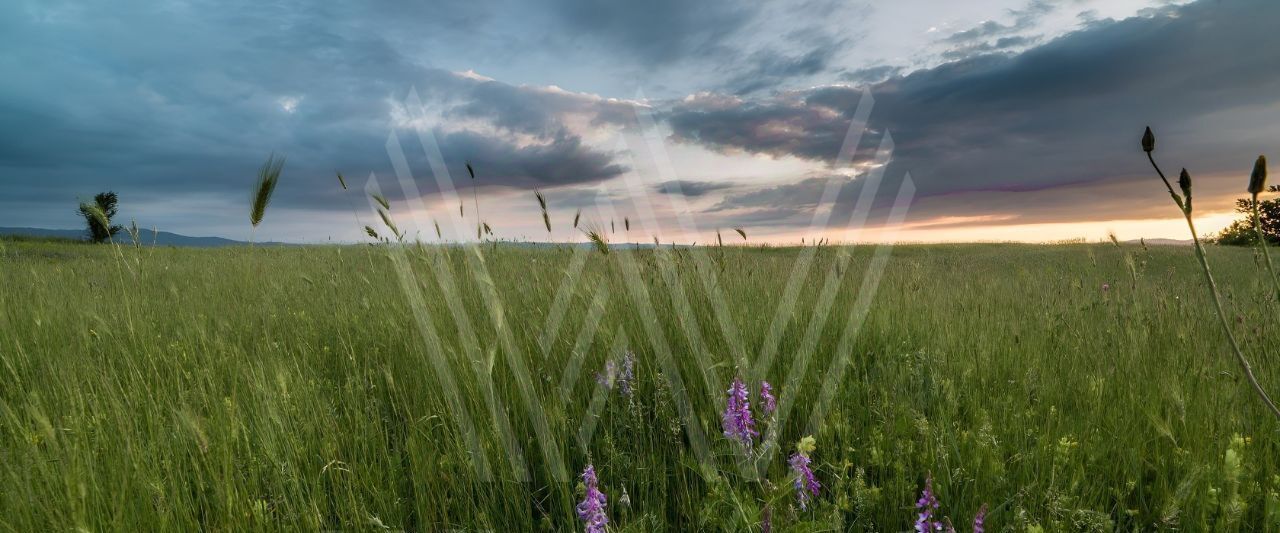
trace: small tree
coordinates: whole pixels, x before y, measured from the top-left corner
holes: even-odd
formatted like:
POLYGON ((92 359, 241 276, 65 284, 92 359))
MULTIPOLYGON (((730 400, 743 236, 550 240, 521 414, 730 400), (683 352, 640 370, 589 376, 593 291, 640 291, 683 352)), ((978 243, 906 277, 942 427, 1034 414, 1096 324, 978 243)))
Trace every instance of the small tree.
MULTIPOLYGON (((1216 236, 1215 243, 1224 245, 1242 245, 1247 246, 1256 245, 1258 240, 1253 221, 1253 207, 1251 199, 1237 199, 1236 204, 1236 210, 1243 217, 1235 221, 1216 236)), ((1259 201, 1259 218, 1262 232, 1268 244, 1275 245, 1280 245, 1280 197, 1259 201)), ((1267 189, 1272 193, 1280 192, 1280 186, 1273 185, 1267 189)))
POLYGON ((118 198, 116 193, 109 191, 100 193, 94 196, 93 202, 82 202, 79 207, 79 213, 86 221, 89 238, 96 243, 106 242, 123 228, 119 225, 114 225, 110 223, 117 213, 118 198))

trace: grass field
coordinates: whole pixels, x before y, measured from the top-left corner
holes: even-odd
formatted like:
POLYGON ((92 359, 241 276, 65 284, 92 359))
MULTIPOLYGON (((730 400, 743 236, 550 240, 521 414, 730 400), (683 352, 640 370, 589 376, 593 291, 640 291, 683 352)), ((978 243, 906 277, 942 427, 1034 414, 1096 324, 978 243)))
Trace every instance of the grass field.
MULTIPOLYGON (((930 474, 944 515, 964 532, 981 505, 988 504, 987 531, 1280 530, 1280 429, 1242 381, 1210 307, 1192 251, 1187 247, 979 245, 899 246, 893 250, 863 327, 849 346, 848 372, 832 389, 821 386, 872 257, 872 247, 819 249, 771 365, 758 375, 740 366, 764 346, 800 248, 708 248, 702 267, 690 250, 589 252, 546 353, 539 342, 576 251, 501 245, 483 248, 483 262, 463 248, 361 246, 158 249, 7 241, 0 252, 0 531, 384 530, 582 530, 573 506, 584 496, 575 477, 590 461, 598 474, 612 531, 758 530, 766 519, 774 530, 907 530, 916 519, 915 503, 930 474), (725 390, 735 375, 769 381, 793 414, 777 424, 783 452, 765 462, 720 432, 725 390), (811 463, 823 490, 803 511, 798 506, 786 459, 795 442, 811 432, 816 441, 811 463), (593 376, 628 348, 636 354, 632 396, 601 386, 593 376), (712 461, 703 464, 680 412, 686 407, 708 444, 712 461), (824 389, 834 394, 830 412, 811 427, 808 414, 824 389), (706 281, 720 293, 737 340, 725 335, 706 281), (422 293, 417 315, 395 262, 401 260, 422 293), (432 356, 417 319, 434 324, 443 356, 432 356), (838 291, 823 286, 844 253, 849 257, 838 291), (798 380, 787 380, 794 362, 806 349, 814 354, 798 380), (755 461, 766 474, 756 479, 743 466, 755 461), (450 368, 456 396, 436 367, 450 368), (486 293, 500 296, 501 311, 486 303, 486 293), (826 321, 813 316, 830 303, 826 321)), ((1280 394, 1280 315, 1252 250, 1212 248, 1209 253, 1234 315, 1233 323, 1265 386, 1280 394)))

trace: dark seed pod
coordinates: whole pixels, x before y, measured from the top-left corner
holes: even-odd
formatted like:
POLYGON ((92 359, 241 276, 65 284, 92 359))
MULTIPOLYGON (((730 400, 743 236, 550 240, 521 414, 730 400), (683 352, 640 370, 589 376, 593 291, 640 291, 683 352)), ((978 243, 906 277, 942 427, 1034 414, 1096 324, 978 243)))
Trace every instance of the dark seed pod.
POLYGON ((1261 155, 1256 160, 1251 176, 1248 188, 1248 192, 1254 195, 1260 194, 1265 188, 1267 175, 1266 164, 1266 160, 1265 156, 1261 155))
POLYGON ((1141 143, 1142 147, 1145 152, 1151 152, 1154 150, 1155 142, 1155 138, 1153 133, 1149 127, 1147 127, 1142 137, 1141 143))

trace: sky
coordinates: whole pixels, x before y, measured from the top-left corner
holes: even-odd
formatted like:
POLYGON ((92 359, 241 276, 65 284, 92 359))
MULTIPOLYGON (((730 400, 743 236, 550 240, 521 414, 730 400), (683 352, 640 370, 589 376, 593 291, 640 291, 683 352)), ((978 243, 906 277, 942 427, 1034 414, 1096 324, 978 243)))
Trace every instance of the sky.
POLYGON ((583 226, 612 227, 614 241, 708 242, 738 227, 754 242, 842 241, 1050 241, 1076 239, 1188 238, 1187 229, 1137 145, 1144 126, 1157 131, 1157 157, 1170 173, 1185 165, 1194 177, 1198 228, 1207 234, 1229 223, 1255 157, 1280 145, 1280 2, 1261 0, 1019 0, 848 2, 826 0, 601 2, 584 0, 336 3, 280 1, 118 1, 10 0, 0 7, 0 226, 78 228, 77 202, 106 189, 120 194, 120 221, 189 235, 249 238, 249 198, 259 167, 272 152, 288 159, 257 239, 294 242, 361 241, 366 223, 382 230, 364 191, 373 185, 390 200, 392 214, 410 238, 435 239, 437 222, 445 239, 474 238, 477 210, 498 239, 581 241, 571 221, 581 209, 583 226), (546 195, 553 232, 544 229, 534 190, 546 195))

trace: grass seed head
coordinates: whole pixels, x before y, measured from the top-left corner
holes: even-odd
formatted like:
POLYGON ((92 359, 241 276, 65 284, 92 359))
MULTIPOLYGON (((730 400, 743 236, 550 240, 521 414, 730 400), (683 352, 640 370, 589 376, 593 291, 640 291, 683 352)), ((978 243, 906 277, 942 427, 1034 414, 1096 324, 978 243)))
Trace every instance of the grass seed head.
POLYGON ((1178 183, 1186 199, 1187 208, 1190 209, 1192 193, 1192 181, 1188 171, 1184 167, 1180 174, 1178 183))
POLYGON ((388 200, 380 194, 375 193, 370 196, 384 209, 389 210, 390 206, 388 200))
POLYGON ((273 152, 260 169, 252 200, 250 218, 252 226, 256 228, 262 220, 280 176, 285 160, 283 156, 277 158, 273 152))
POLYGON ((1260 194, 1266 187, 1267 170, 1266 167, 1266 159, 1264 155, 1260 155, 1255 162, 1253 170, 1251 174, 1248 188, 1248 192, 1254 195, 1260 194))

